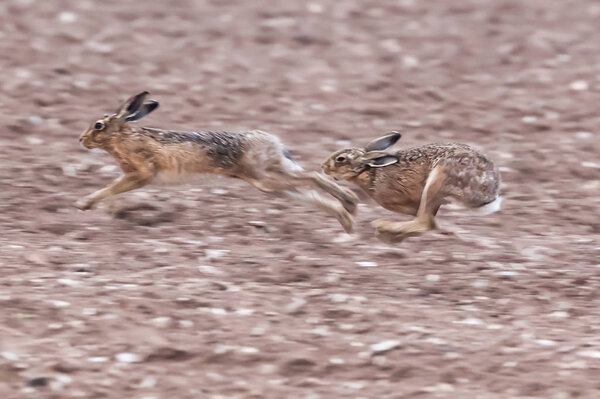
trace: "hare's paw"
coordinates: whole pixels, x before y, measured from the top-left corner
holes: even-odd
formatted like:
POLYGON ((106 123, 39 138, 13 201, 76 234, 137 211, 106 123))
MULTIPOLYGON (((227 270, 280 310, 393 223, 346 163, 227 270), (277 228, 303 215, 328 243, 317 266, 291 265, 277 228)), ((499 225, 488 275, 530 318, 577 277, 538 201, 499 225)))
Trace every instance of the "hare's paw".
POLYGON ((343 194, 344 194, 343 198, 339 199, 345 209, 350 213, 354 215, 354 213, 355 215, 357 210, 357 206, 359 199, 358 197, 353 191, 349 190, 344 190, 343 194))
POLYGON ((429 230, 430 230, 429 226, 418 221, 400 222, 393 222, 382 220, 377 220, 372 222, 372 226, 377 230, 377 237, 384 242, 393 243, 398 243, 409 237, 417 236, 429 230))
POLYGON ((75 205, 78 209, 83 210, 87 210, 92 209, 95 204, 94 200, 88 197, 83 197, 76 201, 75 205))
POLYGON ((345 211, 343 212, 338 212, 336 216, 337 220, 339 221, 346 233, 351 234, 353 231, 353 218, 351 214, 345 211))

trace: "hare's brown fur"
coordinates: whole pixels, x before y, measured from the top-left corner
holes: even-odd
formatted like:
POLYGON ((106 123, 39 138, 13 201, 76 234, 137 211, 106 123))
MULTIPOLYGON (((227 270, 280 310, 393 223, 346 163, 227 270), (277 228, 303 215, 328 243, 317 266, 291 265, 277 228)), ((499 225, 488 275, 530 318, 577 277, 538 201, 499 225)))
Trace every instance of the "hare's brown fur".
POLYGON ((325 173, 343 178, 356 184, 384 208, 397 212, 416 216, 415 220, 405 223, 382 221, 375 221, 374 225, 382 238, 391 241, 400 241, 408 236, 418 234, 435 227, 434 218, 440 206, 454 199, 470 208, 482 208, 491 203, 499 206, 499 192, 500 176, 497 168, 492 161, 468 145, 455 143, 441 144, 430 144, 398 151, 383 151, 396 142, 401 136, 397 133, 393 133, 374 141, 363 149, 354 148, 339 151, 333 154, 323 165, 325 173))
POLYGON ((130 126, 127 122, 139 119, 157 107, 158 103, 154 102, 143 103, 148 92, 142 92, 126 101, 114 115, 108 115, 92 124, 80 137, 80 142, 87 148, 100 148, 112 155, 119 164, 124 174, 107 187, 79 200, 76 205, 81 209, 89 209, 106 197, 142 187, 153 182, 176 183, 190 175, 205 173, 213 173, 241 179, 264 191, 284 194, 316 206, 338 219, 348 233, 352 230, 352 214, 356 209, 357 197, 353 192, 337 185, 330 179, 316 172, 306 172, 293 161, 277 137, 263 131, 229 132, 185 132, 130 126), (336 200, 325 197, 319 192, 331 194, 336 200))

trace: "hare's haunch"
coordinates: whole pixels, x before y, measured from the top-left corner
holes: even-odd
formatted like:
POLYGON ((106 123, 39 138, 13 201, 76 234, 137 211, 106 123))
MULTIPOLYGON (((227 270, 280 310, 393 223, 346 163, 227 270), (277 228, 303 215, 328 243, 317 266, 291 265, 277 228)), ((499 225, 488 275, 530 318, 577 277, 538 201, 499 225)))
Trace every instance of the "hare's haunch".
POLYGON ((355 213, 358 198, 352 191, 338 185, 329 178, 316 172, 307 172, 290 157, 277 136, 261 131, 233 132, 183 132, 130 126, 128 122, 137 121, 158 107, 157 101, 144 102, 148 92, 143 92, 129 98, 116 112, 94 122, 80 137, 79 141, 86 148, 100 148, 112 155, 119 164, 124 174, 108 186, 77 201, 77 206, 83 210, 90 209, 97 203, 107 197, 142 187, 153 182, 176 183, 186 176, 195 174, 212 173, 241 179, 266 192, 281 194, 315 206, 336 218, 347 232, 352 232, 353 219, 351 214, 355 213), (324 193, 330 194, 333 198, 325 197, 324 193))

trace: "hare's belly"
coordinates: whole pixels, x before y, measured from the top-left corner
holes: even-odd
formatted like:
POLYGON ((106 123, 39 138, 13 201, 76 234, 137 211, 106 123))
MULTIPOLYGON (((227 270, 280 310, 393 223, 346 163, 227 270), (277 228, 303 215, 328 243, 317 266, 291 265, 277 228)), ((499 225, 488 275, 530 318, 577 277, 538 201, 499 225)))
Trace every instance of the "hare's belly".
POLYGON ((412 199, 404 196, 392 195, 382 197, 378 197, 377 202, 383 207, 389 210, 400 213, 410 215, 416 215, 419 206, 419 202, 412 199))
POLYGON ((152 181, 153 184, 160 185, 179 185, 189 183, 197 175, 195 174, 183 171, 174 171, 162 171, 158 173, 152 181))

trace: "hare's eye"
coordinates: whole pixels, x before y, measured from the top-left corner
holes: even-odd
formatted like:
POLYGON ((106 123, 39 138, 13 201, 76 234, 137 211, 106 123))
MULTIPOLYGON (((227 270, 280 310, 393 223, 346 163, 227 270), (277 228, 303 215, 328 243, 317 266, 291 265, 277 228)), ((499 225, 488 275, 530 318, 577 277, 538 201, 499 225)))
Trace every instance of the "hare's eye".
POLYGON ((97 130, 102 130, 104 127, 104 123, 100 121, 99 121, 94 124, 94 129, 97 130))
POLYGON ((346 159, 346 157, 344 156, 339 156, 336 158, 336 162, 344 162, 346 159))

